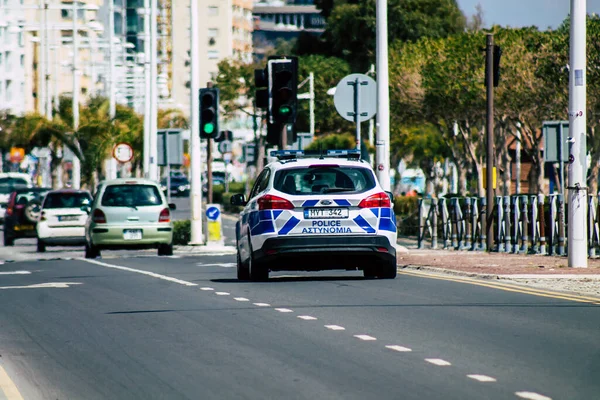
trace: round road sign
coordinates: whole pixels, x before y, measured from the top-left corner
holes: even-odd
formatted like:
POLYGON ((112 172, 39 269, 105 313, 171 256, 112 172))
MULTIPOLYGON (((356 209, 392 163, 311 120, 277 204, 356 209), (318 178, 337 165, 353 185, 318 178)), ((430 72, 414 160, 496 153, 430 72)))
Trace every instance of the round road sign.
POLYGON ((213 206, 209 207, 208 207, 206 211, 207 218, 212 221, 216 221, 218 218, 220 214, 220 210, 216 207, 213 206))
POLYGON ((126 163, 132 160, 133 156, 133 150, 131 146, 127 143, 118 143, 113 150, 113 156, 117 161, 122 163, 126 163))

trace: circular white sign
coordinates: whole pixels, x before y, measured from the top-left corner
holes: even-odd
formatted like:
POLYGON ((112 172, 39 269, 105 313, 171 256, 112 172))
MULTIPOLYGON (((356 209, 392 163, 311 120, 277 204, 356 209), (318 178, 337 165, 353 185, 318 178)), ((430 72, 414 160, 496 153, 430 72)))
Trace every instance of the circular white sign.
POLYGON ((122 163, 126 163, 132 160, 133 156, 133 150, 131 146, 129 144, 125 143, 119 143, 114 147, 113 152, 113 157, 118 161, 122 163))

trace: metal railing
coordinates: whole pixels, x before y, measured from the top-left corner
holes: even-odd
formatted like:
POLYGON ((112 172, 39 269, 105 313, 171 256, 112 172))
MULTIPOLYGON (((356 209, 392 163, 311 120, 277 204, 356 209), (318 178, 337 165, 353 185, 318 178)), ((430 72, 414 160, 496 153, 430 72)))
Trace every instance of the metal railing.
MULTIPOLYGON (((494 247, 491 251, 524 254, 566 255, 566 239, 565 202, 561 194, 553 194, 549 196, 539 195, 523 195, 499 196, 495 198, 491 231, 494 236, 494 247)), ((448 249, 478 251, 486 250, 486 199, 482 197, 451 197, 447 198, 419 198, 418 209, 418 248, 425 248, 427 241, 434 250, 441 244, 441 248, 448 249)), ((597 196, 588 196, 588 248, 590 257, 595 257, 600 244, 600 204, 597 196)))

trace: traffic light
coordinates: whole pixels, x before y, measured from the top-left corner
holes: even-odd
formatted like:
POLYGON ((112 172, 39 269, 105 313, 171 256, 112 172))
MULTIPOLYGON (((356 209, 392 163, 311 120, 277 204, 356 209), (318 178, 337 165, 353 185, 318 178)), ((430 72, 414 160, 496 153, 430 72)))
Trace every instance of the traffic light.
POLYGON ((262 109, 268 109, 268 73, 266 68, 264 69, 255 69, 255 74, 256 100, 256 107, 262 109))
POLYGON ((269 122, 272 124, 280 124, 295 123, 297 111, 298 62, 296 57, 270 57, 267 66, 267 75, 269 86, 269 105, 268 110, 269 122))
POLYGON ((204 88, 200 90, 200 138, 216 138, 219 134, 218 124, 219 112, 219 88, 204 88))

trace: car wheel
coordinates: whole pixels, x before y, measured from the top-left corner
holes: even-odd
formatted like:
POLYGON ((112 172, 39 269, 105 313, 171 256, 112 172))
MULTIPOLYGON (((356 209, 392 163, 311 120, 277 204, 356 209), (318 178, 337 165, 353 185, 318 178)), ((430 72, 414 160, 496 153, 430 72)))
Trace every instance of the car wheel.
POLYGON ((388 261, 382 262, 379 266, 378 276, 382 279, 395 279, 397 275, 397 267, 396 258, 394 257, 393 261, 388 261))
POLYGON ((42 240, 38 238, 37 243, 37 252, 38 252, 42 253, 46 251, 46 245, 42 240))
POLYGON ((163 244, 159 245, 158 250, 158 256, 172 256, 173 254, 173 245, 172 243, 170 244, 163 244))
POLYGON ((372 266, 368 266, 363 269, 364 278, 367 279, 373 279, 377 276, 375 268, 372 266))
POLYGON ((40 216, 41 208, 41 203, 37 200, 33 200, 29 202, 28 202, 25 208, 24 213, 25 217, 29 222, 34 224, 38 222, 40 216))
POLYGON ((255 261, 255 260, 252 254, 252 248, 250 245, 249 248, 250 256, 248 262, 248 266, 249 276, 251 281, 268 281, 269 272, 268 268, 262 263, 255 261))
POLYGON ((6 232, 5 231, 4 240, 4 246, 13 246, 14 244, 14 238, 6 234, 6 232))
POLYGON ((242 263, 241 260, 239 252, 237 254, 237 279, 240 280, 246 281, 250 279, 250 274, 249 267, 247 263, 242 263))
POLYGON ((100 256, 102 254, 101 253, 97 246, 92 245, 88 245, 86 242, 85 249, 85 258, 90 259, 96 258, 100 256))

